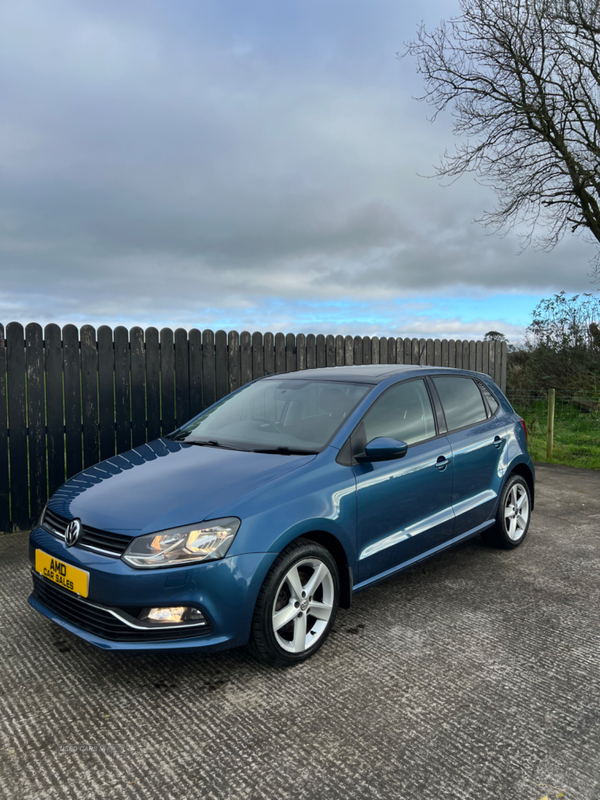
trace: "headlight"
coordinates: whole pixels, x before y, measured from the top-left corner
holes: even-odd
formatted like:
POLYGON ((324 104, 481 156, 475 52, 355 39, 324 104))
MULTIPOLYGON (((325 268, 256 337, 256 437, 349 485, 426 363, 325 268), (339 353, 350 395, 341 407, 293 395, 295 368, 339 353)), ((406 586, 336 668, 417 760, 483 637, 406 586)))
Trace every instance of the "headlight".
POLYGON ((242 522, 236 518, 224 518, 201 523, 196 525, 189 525, 134 538, 121 558, 132 567, 144 568, 155 568, 195 562, 220 559, 225 556, 242 522))

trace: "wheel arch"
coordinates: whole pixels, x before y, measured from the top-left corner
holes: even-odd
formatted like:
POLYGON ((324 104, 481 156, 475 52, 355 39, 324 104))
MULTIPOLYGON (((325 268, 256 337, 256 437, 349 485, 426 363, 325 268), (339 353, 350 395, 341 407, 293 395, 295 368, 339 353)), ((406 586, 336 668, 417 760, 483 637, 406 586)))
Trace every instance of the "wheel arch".
POLYGON ((339 605, 343 608, 350 608, 353 589, 353 579, 352 570, 349 564, 347 555, 342 544, 333 534, 320 530, 315 530, 300 534, 296 539, 303 539, 315 542, 327 549, 334 559, 337 565, 340 579, 340 600, 339 605))
POLYGON ((512 466, 506 477, 505 484, 512 475, 519 475, 524 478, 529 488, 531 499, 531 510, 534 510, 535 498, 535 484, 533 472, 527 464, 521 462, 512 466))

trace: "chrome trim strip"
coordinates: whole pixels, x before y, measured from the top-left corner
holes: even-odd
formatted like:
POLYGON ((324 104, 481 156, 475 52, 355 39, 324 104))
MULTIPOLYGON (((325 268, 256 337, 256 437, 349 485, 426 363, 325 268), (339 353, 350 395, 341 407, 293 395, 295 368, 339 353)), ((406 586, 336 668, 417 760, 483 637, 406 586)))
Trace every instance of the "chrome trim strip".
POLYGON ((65 539, 65 535, 56 529, 51 527, 49 524, 44 521, 41 526, 48 532, 60 539, 64 541, 65 539))
POLYGON ((176 629, 180 630, 184 628, 204 627, 208 624, 206 620, 195 623, 173 624, 158 624, 148 623, 145 625, 140 622, 140 624, 136 624, 131 621, 133 618, 123 615, 122 612, 118 612, 102 606, 95 606, 109 613, 132 628, 146 630, 153 630, 176 629))
MULTIPOLYGON (((134 623, 134 618, 122 612, 106 607, 83 598, 75 593, 68 592, 58 587, 63 593, 73 598, 77 598, 78 602, 108 613, 130 627, 136 629, 157 631, 155 630, 174 629, 181 630, 184 628, 205 627, 209 624, 207 620, 195 623, 175 624, 170 624, 166 625, 149 623, 145 624, 138 620, 134 623)), ((57 584, 47 579, 39 573, 32 569, 37 578, 42 580, 48 585, 57 588, 57 584)))
POLYGON ((496 498, 497 493, 490 489, 488 489, 472 497, 462 501, 453 506, 454 511, 456 516, 466 513, 488 501, 496 498))
MULTIPOLYGON (((111 551, 105 550, 97 546, 84 543, 78 541, 75 546, 77 548, 83 549, 95 552, 115 558, 120 558, 122 554, 111 551)), ((47 522, 43 522, 42 527, 44 530, 62 541, 65 541, 65 536, 63 532, 62 534, 56 529, 51 527, 47 522)))
POLYGON ((110 551, 104 550, 96 546, 87 544, 77 543, 75 547, 96 552, 115 558, 120 559, 121 554, 110 551))
POLYGON ((433 527, 449 521, 454 517, 459 516, 470 511, 497 496, 497 493, 492 490, 488 489, 449 508, 443 510, 405 528, 393 533, 382 539, 367 546, 359 555, 359 561, 367 558, 381 551, 428 530, 433 527))
POLYGON ((434 526, 451 520, 454 516, 451 506, 414 524, 398 531, 366 547, 359 555, 359 560, 366 558, 403 541, 424 532, 434 526))
POLYGON ((412 558, 398 564, 359 583, 354 585, 353 590, 353 594, 361 591, 368 586, 378 583, 393 575, 400 573, 405 570, 428 559, 432 555, 443 552, 460 542, 468 539, 476 535, 481 531, 486 529, 493 525, 496 520, 492 519, 470 530, 412 558))

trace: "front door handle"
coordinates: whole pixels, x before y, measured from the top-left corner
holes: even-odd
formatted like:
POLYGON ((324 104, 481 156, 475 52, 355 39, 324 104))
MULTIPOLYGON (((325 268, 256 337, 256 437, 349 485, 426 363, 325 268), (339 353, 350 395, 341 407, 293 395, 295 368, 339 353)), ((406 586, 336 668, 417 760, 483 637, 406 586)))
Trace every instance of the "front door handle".
POLYGON ((450 459, 449 459, 444 456, 439 456, 435 464, 436 468, 441 471, 444 471, 449 464, 450 463, 450 459))
POLYGON ((504 439, 496 435, 493 442, 494 446, 498 449, 504 444, 504 439))

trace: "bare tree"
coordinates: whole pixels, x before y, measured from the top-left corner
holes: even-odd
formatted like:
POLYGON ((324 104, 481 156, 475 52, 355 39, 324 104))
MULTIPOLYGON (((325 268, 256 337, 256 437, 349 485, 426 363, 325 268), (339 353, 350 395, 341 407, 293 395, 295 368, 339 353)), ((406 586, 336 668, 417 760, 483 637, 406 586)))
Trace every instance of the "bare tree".
MULTIPOLYGON (((568 230, 587 233, 597 246, 600 241, 600 0, 461 0, 461 14, 429 33, 422 24, 415 41, 406 45, 406 53, 417 57, 417 69, 424 76, 426 91, 423 97, 435 110, 433 119, 446 107, 453 111, 454 133, 464 139, 453 154, 445 153, 436 172, 437 176, 454 178, 471 171, 478 175, 481 181, 495 190, 498 200, 496 208, 479 219, 497 230, 525 223, 525 244, 532 242, 551 250, 568 230)), ((600 280, 600 248, 594 260, 594 275, 600 280)))

